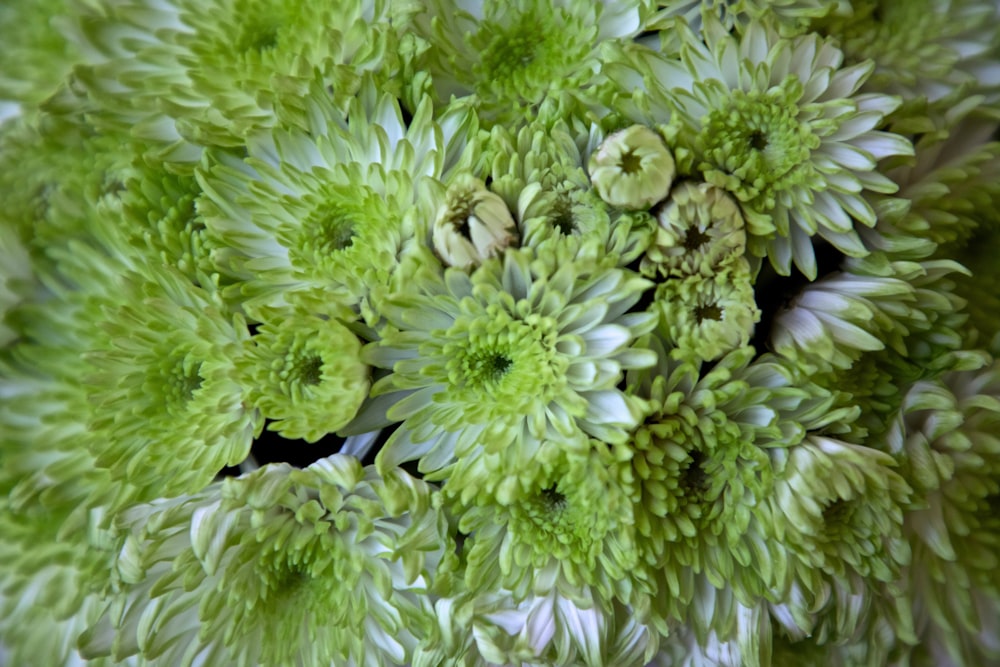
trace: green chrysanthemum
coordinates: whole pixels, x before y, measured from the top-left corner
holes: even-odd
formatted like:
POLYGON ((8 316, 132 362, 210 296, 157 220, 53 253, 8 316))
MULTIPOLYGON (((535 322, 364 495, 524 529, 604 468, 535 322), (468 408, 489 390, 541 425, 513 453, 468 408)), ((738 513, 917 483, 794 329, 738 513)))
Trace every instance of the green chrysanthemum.
POLYGON ((428 592, 430 577, 450 550, 445 521, 438 510, 430 487, 397 470, 380 477, 350 456, 334 455, 300 471, 285 465, 271 465, 240 478, 227 480, 193 497, 131 509, 125 518, 130 534, 117 565, 124 594, 80 641, 85 655, 123 658, 138 654, 151 665, 211 664, 254 665, 404 664, 434 619, 428 592))
POLYGON ((750 18, 759 19, 765 16, 775 20, 782 32, 801 32, 811 19, 824 16, 837 6, 837 2, 828 0, 658 0, 659 11, 656 15, 656 24, 665 19, 680 17, 684 19, 688 25, 697 30, 701 27, 703 14, 708 11, 728 28, 745 24, 750 18))
POLYGON ((925 645, 923 665, 929 656, 959 664, 987 664, 1000 658, 1000 647, 981 635, 1000 611, 1000 579, 998 575, 1000 531, 996 513, 1000 489, 1000 439, 997 435, 1000 424, 1000 369, 994 361, 988 367, 946 372, 938 378, 916 381, 905 394, 885 444, 902 462, 902 472, 921 499, 904 517, 904 529, 913 549, 912 565, 904 572, 917 622, 916 632, 925 645))
POLYGON ((641 417, 640 403, 617 388, 625 369, 653 364, 652 353, 631 347, 636 336, 651 329, 656 319, 650 314, 628 313, 650 284, 631 272, 559 255, 536 256, 528 250, 508 250, 501 259, 488 260, 471 275, 453 268, 442 276, 425 266, 411 287, 378 304, 390 327, 383 331, 381 340, 364 349, 366 362, 393 372, 374 384, 371 402, 350 430, 362 433, 391 421, 403 421, 378 456, 379 465, 388 467, 419 458, 421 471, 447 476, 445 468, 457 458, 504 452, 516 444, 519 455, 546 440, 568 448, 587 448, 588 436, 619 444, 641 417))
POLYGON ((347 424, 354 416, 368 392, 368 367, 360 361, 361 342, 347 328, 335 319, 326 319, 293 311, 273 312, 250 341, 253 347, 241 364, 249 401, 271 422, 268 428, 279 432, 285 437, 313 442, 347 424))
POLYGON ((645 8, 636 0, 608 3, 591 0, 561 0, 556 3, 539 0, 493 1, 482 3, 465 0, 435 0, 413 21, 417 34, 429 42, 429 47, 419 60, 421 68, 429 71, 438 99, 445 103, 453 96, 470 96, 486 124, 512 124, 529 119, 547 99, 565 106, 564 96, 588 98, 599 79, 600 62, 598 47, 602 42, 635 35, 639 32, 645 8))
POLYGON ((86 354, 92 373, 83 380, 92 386, 89 393, 94 409, 89 425, 92 435, 88 443, 100 466, 109 468, 114 478, 126 481, 153 494, 147 498, 197 491, 209 483, 221 468, 241 463, 261 425, 260 414, 246 405, 244 388, 238 383, 235 362, 248 335, 243 318, 231 318, 210 295, 203 293, 174 273, 152 271, 152 279, 134 273, 121 282, 116 293, 92 300, 81 315, 91 318, 96 336, 86 354))
MULTIPOLYGON (((831 410, 831 399, 813 384, 796 387, 797 377, 774 359, 751 361, 754 351, 744 347, 723 357, 711 370, 703 371, 698 364, 662 352, 658 367, 628 376, 650 402, 650 413, 632 437, 632 466, 636 492, 632 502, 641 556, 660 589, 655 605, 662 633, 668 631, 665 620, 684 618, 702 628, 730 626, 732 605, 719 605, 715 619, 712 605, 688 604, 697 591, 702 600, 705 586, 725 589, 746 605, 781 581, 786 556, 780 545, 765 540, 757 508, 771 492, 773 472, 768 450, 799 442, 807 429, 819 428, 825 419, 839 419, 844 411, 831 410)), ((657 341, 642 339, 659 350, 657 341)))
POLYGON ((882 253, 874 253, 865 259, 846 259, 841 270, 805 287, 776 318, 771 338, 775 351, 806 368, 827 370, 849 368, 865 351, 877 351, 889 347, 898 353, 926 358, 927 354, 921 350, 920 334, 930 331, 939 343, 943 339, 935 329, 940 315, 957 311, 957 303, 945 276, 963 269, 951 260, 891 261, 882 253))
POLYGON ((668 199, 654 211, 658 224, 655 236, 642 261, 643 274, 680 277, 699 274, 708 277, 732 261, 743 257, 746 245, 746 233, 741 212, 735 201, 722 189, 707 183, 683 182, 674 187, 668 199))
POLYGON ((894 131, 911 133, 920 137, 915 141, 915 160, 885 172, 901 187, 895 196, 876 199, 873 204, 881 222, 891 224, 907 234, 928 239, 938 244, 954 244, 947 247, 950 255, 968 240, 981 224, 1000 226, 1000 215, 997 204, 1000 200, 1000 142, 990 140, 996 129, 996 124, 974 115, 980 109, 981 97, 970 97, 941 112, 921 107, 901 112, 902 117, 893 126, 894 131))
POLYGON ((502 588, 510 591, 516 602, 530 595, 543 596, 553 591, 576 602, 579 590, 590 588, 607 604, 614 598, 626 604, 645 587, 641 573, 634 570, 638 562, 633 537, 628 468, 605 448, 596 447, 586 456, 564 455, 537 467, 533 483, 505 503, 495 503, 460 510, 459 531, 472 535, 466 543, 467 559, 464 582, 469 589, 483 593, 502 588))
POLYGON ((745 259, 740 258, 716 274, 709 277, 698 275, 668 279, 657 286, 653 308, 659 317, 659 329, 671 344, 685 353, 704 360, 711 360, 747 344, 761 315, 755 301, 749 267, 745 259))
POLYGON ((435 204, 445 199, 437 179, 447 180, 460 163, 464 148, 476 129, 474 118, 461 109, 432 120, 429 100, 424 101, 407 124, 395 98, 380 92, 369 79, 345 115, 333 107, 324 91, 314 91, 306 104, 309 128, 279 129, 250 138, 245 163, 226 153, 213 153, 215 163, 199 178, 209 197, 201 202, 209 231, 223 248, 216 253, 219 263, 238 283, 229 291, 251 312, 262 306, 280 307, 299 301, 315 312, 329 314, 331 304, 355 305, 372 291, 388 285, 407 240, 429 234, 435 204))
MULTIPOLYGON (((0 503, 0 530, 4 537, 0 543, 0 660, 9 665, 62 665, 83 664, 76 648, 77 637, 99 616, 104 605, 104 595, 111 589, 114 558, 119 545, 113 533, 104 528, 101 511, 89 513, 71 505, 53 509, 37 505, 15 510, 6 499, 0 503)), ((106 661, 97 661, 86 665, 103 666, 106 661)))
POLYGON ((375 0, 348 0, 334 6, 320 0, 219 0, 207 3, 190 0, 105 0, 81 18, 75 34, 87 66, 76 70, 93 105, 93 123, 130 130, 172 161, 186 162, 197 159, 200 145, 240 146, 247 133, 275 125, 274 108, 278 91, 290 96, 305 96, 314 79, 331 88, 338 104, 344 105, 357 88, 359 76, 365 71, 390 66, 392 30, 387 28, 393 5, 375 0))
POLYGON ((749 250, 759 257, 767 256, 780 274, 788 274, 793 262, 807 277, 815 278, 817 270, 811 237, 820 236, 849 256, 866 254, 854 224, 873 226, 876 218, 862 192, 895 192, 896 186, 876 170, 877 161, 890 156, 912 154, 912 147, 902 136, 874 130, 900 101, 887 95, 855 93, 872 69, 867 64, 841 68, 842 52, 813 34, 785 40, 767 21, 752 21, 740 36, 731 35, 715 20, 709 20, 704 27, 704 42, 686 30, 677 59, 646 50, 634 50, 628 56, 635 64, 620 64, 614 75, 629 79, 641 74, 645 85, 636 92, 624 91, 634 102, 621 107, 632 121, 652 125, 670 122, 664 130, 682 175, 696 176, 729 192, 739 201, 747 226, 749 250))
POLYGON ((934 103, 956 92, 959 96, 987 92, 994 106, 1000 99, 1000 69, 996 61, 999 11, 994 3, 975 0, 918 0, 902 3, 885 0, 852 0, 850 13, 843 13, 817 23, 812 27, 822 33, 836 38, 849 63, 873 61, 876 68, 864 88, 881 93, 902 94, 909 98, 925 96, 934 103))
POLYGON ((57 24, 58 19, 66 15, 71 4, 70 0, 47 0, 40 2, 7 2, 0 6, 0 32, 3 36, 4 45, 0 53, 0 101, 8 100, 19 102, 29 108, 40 103, 55 91, 69 73, 78 56, 73 44, 62 35, 57 24))
POLYGON ((895 470, 896 463, 887 453, 818 435, 810 435, 802 443, 791 448, 775 450, 775 486, 767 501, 773 520, 768 522, 769 538, 780 541, 797 556, 790 560, 789 576, 802 590, 808 607, 809 600, 822 593, 823 575, 842 580, 852 573, 880 582, 898 580, 901 567, 910 563, 910 548, 902 536, 903 509, 909 506, 911 489, 895 470))

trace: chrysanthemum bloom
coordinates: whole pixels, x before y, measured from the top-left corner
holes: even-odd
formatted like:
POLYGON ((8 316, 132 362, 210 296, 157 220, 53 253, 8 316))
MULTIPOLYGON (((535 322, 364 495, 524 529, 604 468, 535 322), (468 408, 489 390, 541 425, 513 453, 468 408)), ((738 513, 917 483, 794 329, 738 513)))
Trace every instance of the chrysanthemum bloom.
POLYGON ((766 525, 769 539, 777 540, 796 556, 789 559, 789 584, 794 581, 804 596, 801 606, 808 609, 823 594, 824 578, 829 576, 834 586, 846 586, 854 574, 876 582, 898 581, 901 568, 910 563, 910 548, 902 533, 903 510, 909 506, 912 490, 895 469, 898 465, 889 454, 871 448, 847 443, 820 435, 809 435, 803 442, 790 448, 773 450, 776 483, 766 501, 772 518, 766 525))
POLYGON ((663 352, 661 344, 646 337, 641 342, 661 351, 659 364, 651 370, 628 374, 640 395, 649 400, 648 415, 632 437, 630 465, 635 479, 633 503, 637 544, 644 564, 659 589, 652 621, 665 634, 669 619, 684 619, 702 627, 730 627, 732 603, 708 604, 709 598, 734 599, 749 605, 780 581, 786 556, 780 544, 766 539, 761 522, 768 515, 755 513, 772 491, 773 471, 768 451, 799 442, 807 430, 821 427, 827 417, 835 419, 846 413, 831 409, 832 398, 815 385, 804 382, 778 359, 766 358, 751 362, 753 350, 747 347, 726 355, 710 370, 702 370, 702 364, 663 352))
POLYGON ((744 25, 752 18, 759 19, 765 16, 774 20, 783 32, 800 32, 813 19, 827 15, 837 6, 837 2, 826 0, 658 0, 657 4, 659 11, 656 15, 657 20, 681 17, 693 28, 697 30, 701 29, 703 12, 710 12, 728 28, 744 25))
POLYGON ((241 384, 247 387, 248 400, 271 422, 267 428, 280 432, 283 437, 313 442, 347 424, 354 416, 369 391, 368 367, 360 361, 361 343, 355 335, 337 320, 287 310, 272 312, 250 340, 248 353, 237 363, 241 369, 241 384))
POLYGON ((807 368, 828 370, 832 368, 847 369, 865 351, 877 351, 889 347, 900 353, 927 358, 927 350, 920 350, 919 334, 928 334, 932 340, 937 334, 937 315, 957 310, 946 276, 965 270, 951 260, 891 261, 881 252, 862 259, 850 258, 843 263, 841 270, 805 287, 776 318, 772 334, 772 344, 776 352, 807 368))
POLYGON ((32 3, 16 2, 4 3, 0 8, 0 32, 4 37, 4 47, 0 53, 0 105, 7 101, 20 103, 20 107, 28 111, 54 92, 70 71, 78 56, 75 48, 61 33, 57 24, 58 18, 65 16, 71 3, 67 0, 46 0, 32 3))
POLYGON ((872 77, 865 83, 865 90, 904 95, 909 98, 925 96, 933 103, 949 97, 953 103, 970 94, 985 93, 994 109, 1000 100, 1000 65, 996 62, 999 10, 997 3, 974 0, 918 0, 901 3, 882 0, 856 0, 851 3, 852 12, 832 14, 828 19, 815 22, 811 27, 819 33, 836 38, 849 64, 873 60, 875 67, 872 77))
POLYGON ((421 104, 407 124, 396 99, 379 91, 373 81, 367 79, 359 96, 352 101, 346 114, 336 109, 323 89, 314 90, 304 104, 309 127, 276 130, 255 135, 248 141, 246 162, 222 152, 212 153, 209 167, 198 176, 208 196, 200 202, 209 232, 222 247, 216 255, 222 269, 236 281, 231 296, 252 313, 259 307, 301 303, 314 312, 336 314, 336 304, 354 307, 372 291, 388 285, 407 240, 429 233, 435 202, 443 200, 439 179, 447 180, 461 162, 463 151, 476 129, 474 118, 461 108, 432 120, 429 99, 421 104))
POLYGON ((904 573, 916 618, 916 631, 923 645, 919 664, 987 664, 1000 658, 1000 648, 990 633, 1000 615, 1000 580, 998 576, 1000 531, 996 513, 1000 494, 1000 437, 1000 371, 995 362, 986 367, 952 371, 914 383, 906 392, 885 444, 903 460, 903 473, 923 499, 904 516, 904 530, 913 550, 912 564, 904 573))
POLYGON ((637 621, 632 609, 620 604, 606 606, 587 589, 578 590, 575 601, 553 592, 539 596, 530 596, 519 602, 515 601, 510 591, 501 589, 487 593, 464 593, 456 597, 441 599, 435 605, 438 626, 432 633, 430 640, 417 649, 412 667, 490 667, 500 664, 516 664, 525 667, 546 667, 552 665, 584 665, 588 667, 642 667, 647 664, 658 643, 656 634, 637 621))
POLYGON ((198 495, 132 508, 126 515, 127 540, 117 565, 122 591, 103 616, 80 640, 85 655, 122 658, 137 654, 153 665, 218 664, 249 666, 361 664, 385 665, 406 663, 419 638, 434 621, 429 596, 430 577, 451 549, 445 522, 429 486, 397 470, 379 476, 350 456, 334 455, 301 470, 276 464, 208 488, 198 495))
POLYGON ((564 97, 589 99, 599 79, 601 42, 634 36, 639 32, 646 12, 645 3, 632 0, 609 2, 598 0, 561 0, 554 2, 531 0, 472 2, 465 0, 435 0, 414 18, 412 27, 430 46, 417 60, 417 68, 429 72, 438 100, 445 103, 454 96, 470 98, 486 125, 513 123, 529 119, 548 98, 559 106, 573 107, 564 97))
MULTIPOLYGON (((610 443, 622 443, 641 417, 641 403, 618 388, 625 369, 652 365, 652 353, 632 347, 634 339, 655 325, 654 315, 630 312, 650 283, 630 271, 607 267, 563 253, 535 255, 532 251, 508 249, 501 258, 488 260, 470 275, 453 267, 442 274, 424 266, 408 288, 377 304, 389 326, 380 332, 381 339, 363 349, 365 362, 393 371, 372 387, 373 400, 349 429, 361 433, 397 420, 402 422, 379 454, 378 465, 389 468, 405 461, 420 460, 419 469, 442 479, 456 458, 504 452, 515 445, 522 465, 535 459, 533 449, 543 441, 554 441, 567 448, 586 449, 589 436, 610 443)), ((500 480, 476 480, 477 485, 500 480)))
POLYGON ((17 508, 6 498, 0 502, 0 579, 3 583, 0 593, 0 633, 4 644, 0 659, 8 665, 69 665, 84 664, 76 648, 77 637, 99 616, 105 604, 105 595, 111 590, 114 559, 120 544, 112 532, 105 529, 105 515, 71 504, 36 503, 17 508))
POLYGON ((628 466, 607 448, 597 444, 585 455, 562 453, 536 466, 532 482, 505 501, 485 502, 480 494, 478 506, 457 508, 460 532, 470 535, 464 547, 466 561, 465 584, 469 590, 483 593, 506 588, 518 603, 530 595, 544 596, 553 591, 580 604, 587 604, 577 598, 581 590, 592 589, 592 594, 607 606, 614 600, 627 604, 644 594, 648 588, 643 579, 645 572, 637 571, 638 555, 634 545, 628 466))
POLYGON ((707 277, 699 274, 677 278, 669 278, 657 285, 652 310, 659 316, 659 329, 672 346, 701 360, 711 360, 739 347, 747 345, 761 314, 756 305, 749 266, 742 256, 716 274, 707 277))
POLYGON ((880 220, 914 236, 928 239, 939 244, 965 244, 980 225, 992 223, 996 227, 1000 222, 1000 212, 995 204, 1000 198, 1000 142, 991 141, 997 128, 996 121, 979 115, 982 97, 972 96, 944 109, 924 104, 902 110, 893 129, 919 135, 914 144, 915 159, 888 170, 887 175, 901 187, 895 195, 874 198, 873 203, 880 220))
POLYGON ((343 105, 356 90, 361 73, 384 66, 392 59, 394 34, 388 20, 393 11, 392 3, 358 0, 332 4, 314 0, 221 0, 206 3, 189 0, 104 0, 81 17, 74 33, 86 66, 75 71, 85 87, 95 124, 130 131, 172 162, 196 161, 203 146, 241 146, 247 133, 275 125, 274 106, 279 89, 292 96, 304 95, 315 78, 331 87, 338 103, 343 105))
POLYGON ((746 247, 746 233, 743 218, 736 201, 723 190, 710 184, 686 181, 674 186, 667 200, 653 211, 659 226, 642 262, 642 272, 649 277, 654 275, 681 277, 698 274, 709 277, 731 262, 742 258, 746 247))
POLYGON ((632 50, 628 56, 634 64, 619 64, 623 78, 642 76, 645 88, 621 93, 634 101, 621 107, 632 121, 651 125, 669 123, 664 130, 681 175, 696 177, 726 190, 739 201, 747 226, 749 251, 759 257, 767 256, 779 273, 787 275, 793 262, 810 279, 818 273, 811 238, 818 235, 849 256, 866 253, 854 225, 874 226, 876 217, 862 192, 895 192, 896 186, 876 170, 878 161, 889 156, 913 154, 911 145, 903 137, 874 129, 899 105, 899 99, 875 93, 860 95, 856 92, 871 70, 870 63, 842 68, 843 54, 831 43, 813 34, 783 39, 769 21, 752 21, 741 35, 730 35, 717 20, 707 20, 701 39, 677 24, 684 37, 677 58, 642 49, 632 50))

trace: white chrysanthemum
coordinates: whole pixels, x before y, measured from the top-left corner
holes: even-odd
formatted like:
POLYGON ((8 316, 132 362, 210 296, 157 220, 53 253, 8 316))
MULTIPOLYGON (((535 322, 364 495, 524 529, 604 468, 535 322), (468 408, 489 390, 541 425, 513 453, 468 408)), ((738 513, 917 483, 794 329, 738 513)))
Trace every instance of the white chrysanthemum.
POLYGON ((350 0, 332 5, 322 0, 103 0, 81 16, 74 34, 86 65, 75 70, 88 96, 94 123, 128 130, 172 161, 197 161, 201 145, 239 146, 247 133, 275 125, 274 107, 279 89, 289 96, 303 96, 314 79, 331 88, 338 104, 345 104, 356 89, 361 72, 387 67, 395 56, 389 23, 394 13, 393 3, 374 0, 350 0))
POLYGON ((587 448, 588 436, 620 444, 641 418, 641 403, 618 388, 625 369, 652 365, 653 353, 632 348, 634 339, 654 326, 655 315, 629 312, 650 284, 635 273, 564 255, 537 256, 531 251, 509 249, 501 259, 487 260, 470 275, 457 269, 447 269, 443 276, 425 266, 405 289, 377 304, 388 325, 378 341, 365 348, 363 358, 370 364, 393 371, 373 385, 371 401, 347 432, 363 432, 395 420, 402 422, 376 459, 383 468, 418 459, 421 472, 441 472, 457 458, 516 450, 516 460, 528 461, 543 441, 553 441, 566 447, 587 448))
POLYGON ((863 196, 864 191, 893 192, 897 187, 876 169, 878 161, 889 156, 913 154, 911 145, 903 137, 874 129, 899 105, 899 99, 879 94, 856 94, 871 70, 871 65, 842 66, 843 56, 833 43, 812 35, 783 39, 769 21, 752 21, 741 35, 731 35, 715 20, 706 21, 703 41, 685 29, 677 58, 642 49, 630 51, 631 64, 617 66, 624 81, 641 75, 643 83, 637 91, 622 91, 633 99, 620 107, 632 122, 670 125, 664 130, 681 174, 696 176, 729 192, 740 202, 749 235, 749 251, 758 256, 767 256, 780 274, 788 274, 793 262, 808 278, 817 276, 812 236, 820 236, 849 256, 866 254, 854 225, 874 226, 876 215, 863 196))
POLYGON ((484 122, 488 125, 510 123, 530 119, 547 100, 563 105, 565 97, 587 98, 592 96, 601 66, 600 47, 603 42, 635 36, 641 29, 645 11, 644 3, 637 0, 610 1, 604 0, 529 0, 473 2, 466 0, 435 0, 422 6, 424 11, 414 18, 413 28, 429 45, 418 61, 419 69, 429 72, 438 100, 445 103, 453 97, 470 96, 484 122))
POLYGON ((416 651, 413 667, 488 667, 511 664, 527 667, 562 665, 637 667, 647 664, 658 643, 656 635, 638 621, 630 609, 619 604, 606 606, 585 589, 579 590, 576 602, 553 592, 515 602, 511 592, 501 589, 486 594, 466 595, 439 600, 435 606, 439 626, 429 642, 416 651))
POLYGON ((213 164, 198 176, 207 194, 201 206, 210 233, 221 246, 215 258, 236 281, 233 296, 251 311, 260 306, 280 307, 301 300, 315 312, 329 313, 333 304, 355 305, 373 290, 388 285, 407 240, 427 234, 436 203, 445 199, 438 178, 447 181, 476 129, 474 117, 461 108, 433 120, 429 99, 422 103, 407 124, 395 97, 379 92, 374 82, 367 79, 359 96, 352 101, 346 114, 337 110, 322 90, 315 90, 305 103, 308 128, 278 129, 249 138, 245 163, 227 153, 213 153, 213 164))
POLYGON ((406 663, 420 638, 433 624, 433 610, 428 593, 430 578, 451 549, 445 523, 429 486, 397 470, 380 477, 350 456, 335 455, 298 471, 285 464, 267 466, 240 478, 226 480, 194 496, 132 508, 125 516, 129 534, 117 563, 122 592, 100 620, 80 640, 85 655, 121 658, 139 654, 149 665, 199 664, 279 667, 286 665, 396 665, 406 663))

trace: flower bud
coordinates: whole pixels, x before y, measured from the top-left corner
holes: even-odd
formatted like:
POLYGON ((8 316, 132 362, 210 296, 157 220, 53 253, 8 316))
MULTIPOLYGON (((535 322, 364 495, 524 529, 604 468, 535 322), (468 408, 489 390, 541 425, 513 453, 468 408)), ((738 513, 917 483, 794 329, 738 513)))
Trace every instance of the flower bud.
POLYGON ((588 166, 592 183, 601 198, 610 205, 631 210, 648 209, 667 197, 676 172, 674 160, 669 150, 657 133, 645 126, 635 125, 607 136, 590 158, 588 166))
POLYGON ((445 202, 440 208, 432 230, 432 243, 437 254, 446 264, 464 269, 478 265, 517 241, 518 237, 515 221, 502 198, 488 190, 482 181, 472 176, 462 176, 448 190, 445 202))

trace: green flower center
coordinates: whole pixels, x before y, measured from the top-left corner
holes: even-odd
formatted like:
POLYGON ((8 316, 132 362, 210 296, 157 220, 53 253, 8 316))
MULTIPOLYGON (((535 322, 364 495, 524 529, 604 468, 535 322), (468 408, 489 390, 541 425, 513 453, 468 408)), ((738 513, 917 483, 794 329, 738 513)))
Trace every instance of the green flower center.
POLYGON ((569 362, 556 351, 557 324, 553 318, 530 314, 518 320, 497 304, 488 306, 486 312, 471 322, 459 320, 447 336, 452 342, 445 345, 442 352, 453 393, 461 402, 479 404, 485 399, 506 414, 522 413, 525 402, 548 401, 555 390, 565 381, 563 375, 569 362))
POLYGON ((202 386, 204 380, 200 373, 202 362, 195 359, 190 354, 185 356, 168 360, 168 367, 166 371, 166 381, 162 386, 166 405, 180 407, 185 405, 193 399, 196 391, 202 386))
POLYGON ((700 168, 721 173, 719 178, 711 179, 743 201, 756 200, 757 205, 767 209, 774 207, 774 193, 798 184, 803 178, 802 170, 808 168, 811 152, 820 146, 820 138, 812 133, 810 125, 799 121, 800 110, 797 103, 803 93, 802 83, 792 76, 768 91, 731 91, 726 105, 711 111, 703 120, 698 142, 707 161, 700 168))
POLYGON ((700 324, 706 320, 721 321, 723 316, 723 310, 719 305, 714 304, 697 305, 694 310, 695 321, 700 324))
POLYGON ((470 384, 487 385, 497 385, 511 368, 513 363, 510 357, 506 354, 492 350, 483 352, 475 352, 468 355, 464 360, 464 371, 470 384))
POLYGON ((307 233, 310 237, 309 241, 313 244, 316 249, 322 252, 331 253, 342 251, 352 246, 355 235, 355 223, 348 215, 335 211, 315 222, 307 233))
POLYGON ((302 356, 294 366, 293 374, 298 377, 301 383, 307 385, 312 386, 320 384, 322 375, 323 361, 321 357, 317 355, 302 356))

